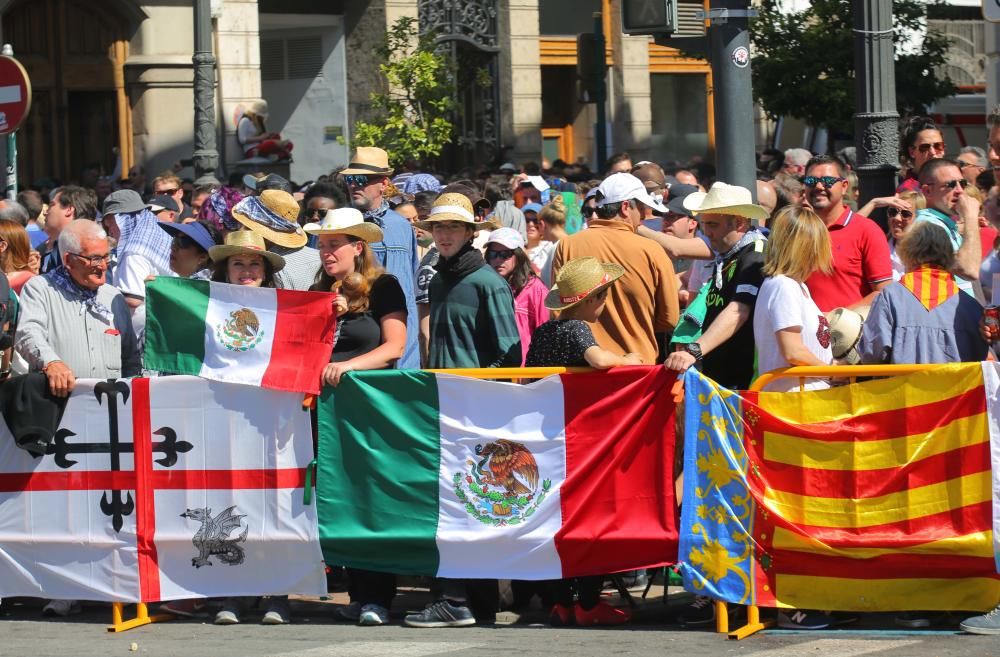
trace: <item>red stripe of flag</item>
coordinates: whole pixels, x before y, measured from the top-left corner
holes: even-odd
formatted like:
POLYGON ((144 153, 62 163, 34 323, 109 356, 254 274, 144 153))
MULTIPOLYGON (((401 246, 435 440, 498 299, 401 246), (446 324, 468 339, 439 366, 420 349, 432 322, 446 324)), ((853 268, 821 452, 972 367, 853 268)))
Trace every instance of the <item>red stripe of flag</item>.
POLYGON ((153 487, 158 490, 165 489, 215 489, 234 490, 303 488, 305 483, 305 468, 287 468, 281 469, 213 470, 155 470, 152 474, 153 487))
MULTIPOLYGON (((834 498, 865 499, 908 490, 990 470, 991 464, 989 444, 985 442, 960 448, 914 461, 900 467, 870 470, 834 470, 800 467, 763 459, 766 466, 767 485, 772 489, 807 496, 834 498)), ((751 455, 754 462, 761 462, 759 455, 751 455)))
POLYGON ((562 375, 565 420, 566 478, 560 489, 562 526, 554 538, 565 576, 597 575, 616 572, 640 563, 652 567, 675 562, 678 548, 678 530, 673 490, 674 428, 675 405, 670 391, 676 376, 661 367, 643 368, 616 368, 607 372, 562 375))
POLYGON ((0 493, 12 493, 32 491, 77 491, 100 490, 135 490, 135 474, 130 471, 83 471, 77 472, 69 471, 67 472, 48 472, 4 473, 0 474, 0 493))
POLYGON ((155 495, 150 482, 152 471, 152 444, 149 387, 149 378, 137 378, 132 380, 132 425, 136 487, 137 546, 141 600, 145 602, 160 601, 160 586, 159 569, 155 538, 155 495))
POLYGON ((948 554, 931 554, 899 553, 863 558, 838 557, 806 552, 779 550, 770 550, 776 576, 791 575, 830 577, 842 577, 848 579, 891 579, 988 577, 1000 579, 993 556, 977 557, 948 554))
POLYGON ((760 406, 758 393, 753 392, 743 393, 745 410, 752 408, 759 417, 754 424, 745 423, 746 432, 762 436, 765 431, 791 436, 834 442, 849 442, 884 439, 924 433, 933 428, 961 418, 977 415, 986 411, 986 397, 984 387, 980 385, 949 398, 921 405, 870 413, 834 421, 799 424, 793 424, 774 416, 760 406))
POLYGON ((336 320, 332 294, 291 290, 276 290, 277 309, 270 361, 261 381, 262 387, 280 390, 319 393, 321 372, 330 359, 336 320))

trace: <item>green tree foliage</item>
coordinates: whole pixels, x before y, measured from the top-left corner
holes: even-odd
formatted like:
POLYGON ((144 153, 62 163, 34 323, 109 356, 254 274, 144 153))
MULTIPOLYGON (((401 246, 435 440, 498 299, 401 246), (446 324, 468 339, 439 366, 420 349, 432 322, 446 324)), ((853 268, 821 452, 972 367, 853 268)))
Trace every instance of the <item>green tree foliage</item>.
MULTIPOLYGON (((855 110, 855 73, 851 0, 812 0, 803 12, 782 11, 780 0, 762 0, 759 9, 760 15, 750 24, 753 47, 752 77, 755 97, 770 117, 793 116, 811 125, 849 134, 853 133, 853 114, 855 110)), ((897 110, 901 116, 924 113, 928 104, 957 91, 950 79, 936 74, 934 68, 944 63, 949 44, 946 36, 928 30, 920 49, 915 51, 902 46, 924 31, 928 4, 936 4, 940 0, 893 0, 893 38, 896 55, 895 69, 897 110)))
POLYGON ((355 122, 352 144, 356 146, 377 146, 386 150, 393 165, 398 165, 407 159, 422 160, 440 155, 444 146, 451 144, 454 127, 450 119, 455 105, 453 79, 446 60, 434 50, 433 34, 418 34, 417 20, 411 17, 400 17, 389 29, 383 42, 375 51, 382 77, 380 90, 371 94, 371 120, 355 122))

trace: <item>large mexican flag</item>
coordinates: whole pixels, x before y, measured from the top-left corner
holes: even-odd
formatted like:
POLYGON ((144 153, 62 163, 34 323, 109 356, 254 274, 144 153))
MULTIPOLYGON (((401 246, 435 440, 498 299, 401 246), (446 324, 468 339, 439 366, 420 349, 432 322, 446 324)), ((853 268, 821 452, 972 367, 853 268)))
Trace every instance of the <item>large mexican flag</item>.
POLYGON ((319 458, 318 489, 321 545, 327 562, 378 571, 462 578, 546 579, 607 573, 675 562, 678 537, 673 490, 674 428, 673 375, 660 368, 627 368, 606 372, 554 376, 526 385, 492 382, 442 374, 392 371, 350 373, 337 388, 325 388, 319 408, 319 458))
POLYGON ((321 369, 328 363, 333 346, 335 315, 331 294, 267 288, 257 288, 213 282, 161 277, 147 284, 146 305, 146 335, 144 363, 146 369, 282 390, 319 393, 321 369))

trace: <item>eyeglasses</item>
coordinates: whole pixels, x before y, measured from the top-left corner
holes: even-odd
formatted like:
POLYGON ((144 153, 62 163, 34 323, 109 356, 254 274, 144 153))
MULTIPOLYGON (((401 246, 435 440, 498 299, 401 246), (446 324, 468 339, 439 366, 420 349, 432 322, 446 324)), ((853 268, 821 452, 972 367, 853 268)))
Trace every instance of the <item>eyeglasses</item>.
POLYGON ((516 251, 507 249, 505 250, 488 250, 486 254, 487 259, 496 260, 505 260, 514 256, 516 251))
POLYGON ((958 164, 960 169, 964 169, 970 167, 981 169, 985 169, 986 167, 975 163, 963 161, 959 161, 958 164))
POLYGON ((584 205, 581 210, 582 216, 588 216, 596 214, 597 210, 596 206, 588 206, 584 205))
POLYGON ((176 235, 172 242, 172 246, 178 249, 194 248, 200 246, 193 240, 185 235, 176 235))
POLYGON ((541 222, 540 221, 537 216, 534 216, 530 217, 526 215, 525 218, 526 223, 531 224, 538 224, 541 222))
POLYGON ((960 179, 955 179, 941 184, 942 187, 951 190, 955 190, 956 186, 960 186, 963 190, 967 188, 970 183, 967 179, 962 178, 960 179))
POLYGON ((847 179, 842 177, 826 176, 816 177, 818 176, 806 176, 801 179, 801 182, 808 187, 814 187, 821 182, 825 187, 829 188, 838 183, 845 181, 847 179))
POLYGON ((302 216, 305 218, 312 218, 321 216, 326 213, 326 209, 314 208, 307 208, 302 210, 302 216))
POLYGON ((920 144, 917 148, 918 152, 925 154, 932 150, 936 152, 943 152, 945 149, 945 144, 942 142, 938 142, 934 143, 928 143, 920 144))
POLYGON ((97 267, 103 264, 107 264, 110 260, 110 254, 107 254, 95 256, 87 256, 77 253, 71 252, 67 252, 68 254, 79 258, 87 262, 90 267, 97 267))
POLYGON ((344 176, 344 180, 347 186, 356 187, 364 187, 383 178, 382 176, 371 176, 364 174, 348 174, 344 176))
POLYGON ((901 216, 904 220, 908 220, 914 218, 914 212, 907 210, 903 210, 893 207, 887 208, 887 217, 891 219, 901 216))
POLYGON ((159 195, 167 195, 171 196, 175 194, 179 191, 179 188, 173 187, 174 188, 163 189, 159 191, 154 191, 154 194, 159 195))

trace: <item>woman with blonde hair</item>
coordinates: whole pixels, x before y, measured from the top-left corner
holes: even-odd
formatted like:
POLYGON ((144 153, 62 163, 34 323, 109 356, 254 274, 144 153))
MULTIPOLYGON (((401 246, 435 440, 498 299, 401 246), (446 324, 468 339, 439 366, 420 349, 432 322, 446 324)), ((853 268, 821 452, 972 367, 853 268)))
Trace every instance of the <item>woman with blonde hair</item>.
MULTIPOLYGON (((787 206, 778 212, 770 224, 768 247, 763 272, 767 277, 760 289, 754 313, 754 335, 758 356, 759 373, 796 365, 829 365, 832 360, 830 327, 828 321, 812 299, 805 282, 816 271, 830 273, 833 267, 830 238, 825 224, 812 210, 799 206, 787 206)), ((797 389, 800 383, 793 379, 779 379, 764 389, 783 391, 797 389)), ((807 381, 804 388, 811 389, 829 387, 826 381, 807 381)))
POLYGON ((268 131, 265 124, 269 116, 269 110, 266 100, 256 100, 246 109, 237 124, 237 139, 247 158, 260 156, 276 161, 290 159, 290 154, 293 149, 293 145, 290 141, 282 139, 280 134, 268 131))
MULTIPOLYGON (((331 360, 322 373, 322 384, 337 386, 349 371, 389 369, 402 357, 406 345, 407 329, 406 300, 398 280, 385 272, 377 262, 369 243, 383 241, 383 231, 374 223, 366 222, 360 211, 354 208, 329 209, 321 222, 305 224, 305 233, 316 236, 322 266, 312 291, 336 292, 338 320, 331 360)), ((389 610, 396 591, 396 577, 392 574, 348 568, 351 603, 337 612, 340 618, 368 626, 385 624, 389 618, 389 610)))
POLYGON ((32 251, 27 231, 20 223, 10 220, 0 219, 0 272, 5 273, 11 288, 16 294, 20 294, 21 289, 27 280, 34 276, 37 270, 37 262, 33 271, 32 264, 32 251))
POLYGON ((562 195, 556 195, 551 201, 542 208, 538 215, 543 239, 552 244, 544 261, 540 266, 540 278, 548 286, 552 286, 552 266, 554 254, 560 240, 568 236, 566 229, 567 218, 568 212, 562 195))

